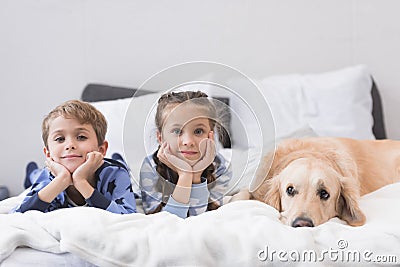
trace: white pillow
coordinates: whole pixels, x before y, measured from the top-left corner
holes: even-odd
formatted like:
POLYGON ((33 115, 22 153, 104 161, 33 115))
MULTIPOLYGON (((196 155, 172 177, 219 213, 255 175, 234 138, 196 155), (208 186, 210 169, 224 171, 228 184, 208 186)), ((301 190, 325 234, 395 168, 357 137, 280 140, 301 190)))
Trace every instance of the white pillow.
POLYGON ((373 125, 372 108, 372 99, 371 95, 372 79, 365 66, 360 65, 335 71, 318 74, 276 76, 267 78, 257 83, 260 89, 270 106, 274 119, 276 130, 276 136, 278 139, 307 125, 309 125, 315 132, 318 136, 327 136, 346 137, 358 139, 375 139, 372 130, 373 125))
POLYGON ((107 121, 108 125, 106 136, 106 141, 107 139, 109 145, 106 156, 110 158, 113 153, 120 153, 122 156, 123 148, 123 143, 122 139, 123 129, 123 124, 126 111, 131 100, 131 98, 125 98, 127 99, 122 99, 96 102, 90 103, 95 107, 104 115, 107 121))
MULTIPOLYGON (((109 145, 106 156, 110 158, 113 153, 118 153, 124 156, 124 145, 123 140, 125 116, 129 106, 134 98, 127 98, 123 99, 96 102, 90 103, 94 106, 104 115, 108 123, 108 128, 106 136, 106 140, 108 141, 109 145)), ((145 118, 148 116, 148 109, 158 102, 159 94, 155 93, 156 94, 149 94, 137 97, 135 97, 133 103, 136 107, 134 108, 135 114, 135 121, 129 122, 129 127, 134 127, 137 135, 131 137, 137 139, 142 138, 143 126, 145 118)), ((148 122, 150 128, 155 128, 155 124, 153 120, 148 122)), ((139 141, 143 143, 143 139, 139 141)))

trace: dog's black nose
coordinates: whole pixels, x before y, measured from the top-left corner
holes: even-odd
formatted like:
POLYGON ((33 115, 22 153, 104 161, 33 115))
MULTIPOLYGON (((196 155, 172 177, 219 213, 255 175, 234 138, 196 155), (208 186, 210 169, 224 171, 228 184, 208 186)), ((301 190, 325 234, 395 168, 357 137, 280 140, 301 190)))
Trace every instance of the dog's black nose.
POLYGON ((299 217, 295 219, 292 224, 292 227, 314 227, 314 225, 311 219, 304 217, 299 217))

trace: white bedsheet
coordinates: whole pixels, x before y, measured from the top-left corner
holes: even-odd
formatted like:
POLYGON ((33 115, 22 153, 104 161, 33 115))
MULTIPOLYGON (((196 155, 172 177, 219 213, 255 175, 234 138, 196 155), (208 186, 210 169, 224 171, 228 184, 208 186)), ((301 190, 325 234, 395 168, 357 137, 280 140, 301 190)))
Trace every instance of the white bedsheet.
POLYGON ((97 267, 97 265, 92 264, 80 258, 76 255, 71 253, 67 253, 57 254, 49 252, 45 252, 29 248, 30 247, 19 247, 7 258, 4 261, 0 262, 0 267, 54 267, 58 266, 81 267, 97 267))
MULTIPOLYGON (((184 220, 164 212, 152 215, 135 214, 125 215, 113 214, 100 209, 84 207, 58 210, 50 213, 31 211, 21 214, 0 214, 0 262, 7 258, 19 246, 26 246, 39 250, 54 253, 70 252, 86 261, 102 266, 168 266, 175 265, 218 266, 239 266, 292 265, 308 266, 311 261, 298 259, 304 255, 314 254, 318 259, 311 258, 312 262, 316 261, 320 265, 355 265, 356 254, 360 256, 360 266, 369 263, 378 264, 372 260, 396 261, 388 265, 400 265, 400 182, 386 187, 362 197, 360 205, 367 217, 367 223, 360 227, 351 227, 336 219, 314 228, 291 228, 280 223, 278 211, 258 201, 240 201, 227 204, 217 210, 184 220), (319 261, 324 254, 323 264, 319 261)), ((6 212, 13 199, 0 203, 0 212, 6 212)))

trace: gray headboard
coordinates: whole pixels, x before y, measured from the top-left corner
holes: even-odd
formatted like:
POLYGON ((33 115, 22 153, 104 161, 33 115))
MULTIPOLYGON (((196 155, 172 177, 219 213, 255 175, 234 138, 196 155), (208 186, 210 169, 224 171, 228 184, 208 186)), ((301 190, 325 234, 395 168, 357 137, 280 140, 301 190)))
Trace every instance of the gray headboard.
POLYGON ((373 81, 372 87, 371 89, 371 93, 373 101, 373 108, 372 113, 374 122, 373 127, 373 132, 377 140, 378 139, 386 139, 387 137, 384 122, 384 117, 383 112, 382 103, 379 91, 377 86, 374 80, 373 81))
MULTIPOLYGON (((83 101, 92 102, 111 100, 126 98, 132 97, 133 95, 138 96, 146 94, 151 93, 151 91, 139 90, 135 95, 136 89, 98 84, 91 83, 86 86, 83 91, 81 98, 83 101)), ((373 81, 371 91, 373 102, 373 107, 372 114, 374 122, 373 125, 373 133, 376 139, 387 139, 384 123, 384 118, 381 98, 379 92, 376 82, 372 79, 373 81)), ((231 147, 230 139, 225 136, 224 147, 231 147)), ((229 106, 229 99, 225 98, 218 98, 218 100, 222 101, 229 106)), ((228 133, 223 133, 226 135, 228 133)))

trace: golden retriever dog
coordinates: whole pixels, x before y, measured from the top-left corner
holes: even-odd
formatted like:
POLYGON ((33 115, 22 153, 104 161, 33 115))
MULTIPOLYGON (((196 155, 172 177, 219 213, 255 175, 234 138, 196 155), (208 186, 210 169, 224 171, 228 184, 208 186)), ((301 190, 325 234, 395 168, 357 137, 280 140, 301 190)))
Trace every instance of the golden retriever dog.
POLYGON ((263 181, 250 193, 254 199, 267 203, 281 212, 281 222, 294 227, 311 227, 319 225, 334 217, 338 217, 353 226, 359 226, 364 224, 366 219, 358 204, 358 200, 360 196, 378 189, 388 184, 400 181, 400 142, 389 140, 357 140, 345 138, 331 138, 314 137, 301 139, 289 139, 279 144, 275 152, 268 155, 262 160, 262 164, 256 174, 257 181, 263 181))

